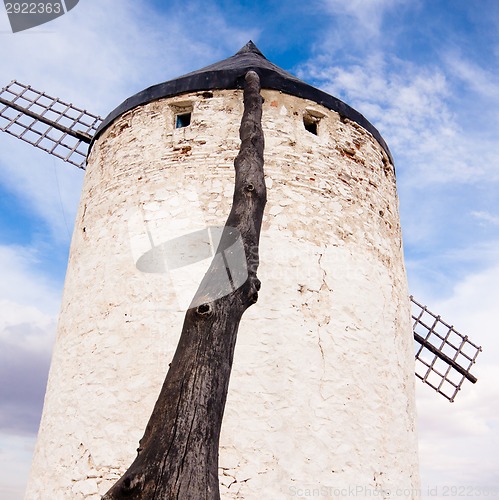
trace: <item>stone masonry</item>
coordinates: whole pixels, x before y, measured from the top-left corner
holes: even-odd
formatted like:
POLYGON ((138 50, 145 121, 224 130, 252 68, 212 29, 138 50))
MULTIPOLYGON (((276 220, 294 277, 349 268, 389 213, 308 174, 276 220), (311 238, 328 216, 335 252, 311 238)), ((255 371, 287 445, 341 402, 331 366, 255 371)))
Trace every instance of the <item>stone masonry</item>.
MULTIPOLYGON (((316 490, 331 498, 375 496, 379 498, 412 498, 406 493, 419 487, 415 421, 413 341, 393 164, 378 143, 362 127, 315 103, 276 91, 264 90, 265 169, 268 197, 261 240, 259 276, 262 286, 258 303, 244 314, 240 327, 221 438, 220 467, 222 499, 288 499, 316 490), (304 122, 316 124, 317 134, 305 129, 304 122)), ((184 313, 211 259, 163 272, 142 272, 136 267, 142 255, 161 243, 209 226, 223 226, 231 206, 234 174, 233 162, 239 148, 238 129, 242 112, 242 90, 212 90, 158 100, 125 113, 107 128, 92 147, 74 233, 60 319, 41 424, 26 500, 98 499, 132 462, 180 335, 184 313), (175 114, 191 111, 191 125, 175 129, 175 114)))

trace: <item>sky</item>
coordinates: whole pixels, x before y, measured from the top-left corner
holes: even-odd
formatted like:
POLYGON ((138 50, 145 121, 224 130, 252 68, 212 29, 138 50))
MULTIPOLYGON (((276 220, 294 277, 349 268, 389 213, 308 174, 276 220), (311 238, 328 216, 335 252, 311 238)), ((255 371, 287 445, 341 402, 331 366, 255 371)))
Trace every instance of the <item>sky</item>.
MULTIPOLYGON (((82 0, 72 11, 54 21, 20 33, 11 33, 5 10, 0 6, 0 88, 15 79, 104 117, 124 99, 146 87, 174 78, 235 54, 250 38, 272 62, 353 106, 380 130, 395 159, 407 273, 411 294, 484 348, 473 371, 479 383, 466 383, 452 404, 417 380, 417 399, 422 495, 441 499, 450 496, 499 496, 499 343, 495 315, 499 307, 499 10, 498 0, 268 0, 169 0, 82 0)), ((84 172, 6 134, 0 134, 0 499, 22 499, 36 436, 60 304, 71 235, 84 172)))

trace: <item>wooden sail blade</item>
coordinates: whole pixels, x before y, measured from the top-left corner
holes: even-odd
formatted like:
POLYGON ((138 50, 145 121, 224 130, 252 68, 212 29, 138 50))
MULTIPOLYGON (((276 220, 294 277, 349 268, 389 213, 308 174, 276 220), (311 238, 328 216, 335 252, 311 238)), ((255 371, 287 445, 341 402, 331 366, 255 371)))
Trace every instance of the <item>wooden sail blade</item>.
POLYGON ((62 101, 14 80, 7 86, 0 91, 0 130, 5 132, 65 161, 78 167, 84 169, 89 145, 102 120, 99 116, 90 113, 69 103, 62 101))
POLYGON ((478 379, 469 372, 482 348, 470 341, 468 337, 460 333, 453 327, 419 303, 411 296, 413 311, 412 317, 414 321, 413 330, 416 347, 416 376, 450 401, 453 402, 465 379, 475 384, 478 379))

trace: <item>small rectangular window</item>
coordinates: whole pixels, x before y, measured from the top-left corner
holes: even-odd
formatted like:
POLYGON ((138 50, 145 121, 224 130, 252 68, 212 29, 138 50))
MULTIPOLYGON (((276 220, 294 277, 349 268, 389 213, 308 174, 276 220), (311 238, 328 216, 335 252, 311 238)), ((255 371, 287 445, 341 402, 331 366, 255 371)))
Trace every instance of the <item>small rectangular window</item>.
POLYGON ((191 122, 191 112, 186 112, 188 113, 177 114, 175 120, 175 128, 183 128, 189 126, 191 122))
POLYGON ((309 115, 304 115, 303 120, 304 126, 307 131, 315 135, 318 135, 318 129, 317 125, 319 120, 316 118, 309 115))
POLYGON ((309 132, 315 135, 318 135, 319 129, 319 123, 325 115, 320 111, 316 109, 307 107, 303 115, 303 120, 304 128, 309 132))
POLYGON ((173 115, 173 128, 178 129, 185 128, 190 126, 192 122, 193 105, 192 101, 177 101, 177 102, 170 104, 173 115))

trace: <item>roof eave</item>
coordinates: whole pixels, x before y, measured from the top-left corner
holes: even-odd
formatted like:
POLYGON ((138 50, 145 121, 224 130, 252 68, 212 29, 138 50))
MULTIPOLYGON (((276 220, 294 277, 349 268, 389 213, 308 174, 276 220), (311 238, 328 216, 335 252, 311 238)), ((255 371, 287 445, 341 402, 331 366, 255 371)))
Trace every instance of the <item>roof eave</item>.
POLYGON ((176 79, 152 86, 128 98, 116 108, 104 119, 96 133, 90 146, 111 123, 123 114, 137 107, 162 98, 172 97, 186 93, 216 90, 230 90, 243 88, 245 75, 250 69, 259 73, 262 89, 275 90, 315 102, 358 124, 373 135, 393 163, 389 148, 379 132, 363 115, 342 101, 300 80, 267 60, 251 41, 232 57, 185 75, 176 79))

